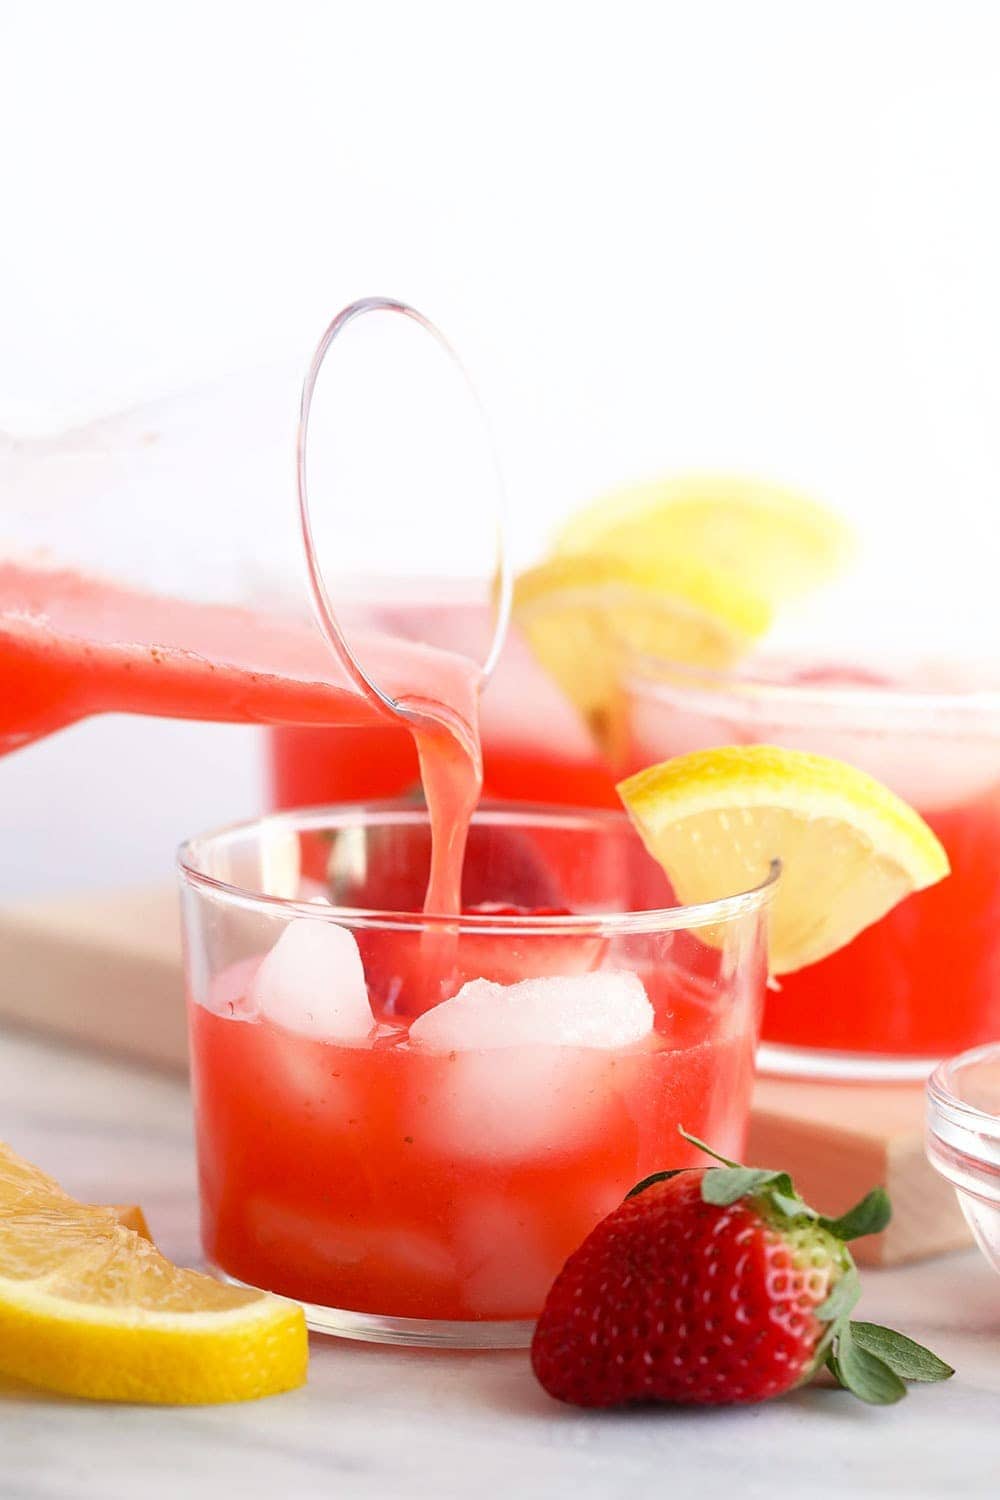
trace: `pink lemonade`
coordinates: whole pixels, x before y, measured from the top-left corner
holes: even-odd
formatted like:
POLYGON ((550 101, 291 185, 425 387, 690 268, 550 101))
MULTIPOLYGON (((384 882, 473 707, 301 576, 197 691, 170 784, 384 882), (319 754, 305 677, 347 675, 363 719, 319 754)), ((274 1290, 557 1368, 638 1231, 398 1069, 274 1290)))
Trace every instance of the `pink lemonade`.
POLYGON ((469 831, 461 919, 407 917, 424 882, 428 851, 426 816, 417 809, 371 812, 349 807, 279 816, 191 842, 181 859, 189 969, 192 1068, 204 1244, 209 1261, 235 1278, 305 1300, 314 1326, 360 1336, 468 1343, 522 1341, 508 1326, 532 1319, 566 1256, 642 1176, 698 1158, 677 1134, 681 1124, 737 1158, 743 1148, 765 971, 764 892, 701 914, 689 930, 684 910, 657 910, 667 885, 621 814, 498 809, 477 812, 469 831), (325 907, 305 869, 318 839, 328 851, 329 894, 345 906, 325 907), (413 1319, 450 1326, 431 1336, 398 1323, 413 1319), (428 973, 428 949, 441 960, 428 973))
MULTIPOLYGON (((914 1076, 924 1076, 927 1062, 994 1039, 1000 1030, 1000 716, 993 695, 963 690, 953 669, 901 669, 893 677, 863 669, 774 663, 755 678, 634 678, 628 692, 630 763, 635 769, 672 756, 717 745, 764 742, 831 755, 856 765, 886 783, 920 813, 939 837, 951 862, 951 875, 936 886, 913 895, 831 957, 783 978, 767 995, 762 1032, 763 1041, 821 1059, 823 1053, 850 1054, 876 1068, 881 1057, 914 1060, 914 1076)), ((785 1053, 773 1053, 767 1063, 780 1068, 785 1053)))
POLYGON ((394 1013, 362 1045, 341 1045, 304 1036, 265 1019, 254 1024, 239 1021, 246 990, 233 999, 234 1013, 192 1005, 191 1020, 204 1249, 212 1262, 238 1278, 323 1307, 419 1320, 533 1319, 564 1260, 640 1179, 664 1166, 693 1165, 699 1153, 676 1137, 679 1122, 739 1160, 752 1081, 753 1029, 731 1023, 740 1006, 725 990, 700 990, 693 977, 663 971, 641 974, 658 1016, 646 1043, 629 1047, 519 1046, 431 1051, 414 1044, 394 1013), (706 1007, 727 1014, 731 1024, 706 1025, 706 1007))

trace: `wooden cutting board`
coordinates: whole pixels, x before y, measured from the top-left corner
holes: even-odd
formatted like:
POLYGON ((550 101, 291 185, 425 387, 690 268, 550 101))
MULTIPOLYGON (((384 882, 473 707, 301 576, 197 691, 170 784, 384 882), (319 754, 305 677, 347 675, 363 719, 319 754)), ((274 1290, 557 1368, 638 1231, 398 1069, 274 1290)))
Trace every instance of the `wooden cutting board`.
POLYGON ((858 1262, 891 1266, 971 1245, 972 1237, 951 1186, 932 1169, 924 1152, 924 1086, 817 1083, 761 1077, 756 1085, 747 1154, 751 1162, 787 1169, 804 1198, 825 1213, 840 1214, 878 1183, 887 1187, 893 1206, 893 1219, 883 1234, 858 1241, 852 1248, 858 1262))
POLYGON ((160 887, 88 894, 0 908, 0 1019, 164 1067, 186 1069, 187 1055, 178 899, 171 887, 160 887))
MULTIPOLYGON (((172 1069, 186 1068, 186 1036, 177 896, 172 889, 156 888, 102 893, 0 908, 0 1021, 172 1069)), ((878 1182, 887 1186, 894 1205, 894 1219, 884 1234, 856 1243, 857 1259, 872 1264, 897 1264, 965 1246, 972 1241, 951 1189, 927 1164, 923 1146, 924 1097, 922 1087, 828 1084, 761 1078, 756 1090, 748 1153, 751 1162, 788 1169, 805 1197, 826 1213, 840 1213, 878 1182)))

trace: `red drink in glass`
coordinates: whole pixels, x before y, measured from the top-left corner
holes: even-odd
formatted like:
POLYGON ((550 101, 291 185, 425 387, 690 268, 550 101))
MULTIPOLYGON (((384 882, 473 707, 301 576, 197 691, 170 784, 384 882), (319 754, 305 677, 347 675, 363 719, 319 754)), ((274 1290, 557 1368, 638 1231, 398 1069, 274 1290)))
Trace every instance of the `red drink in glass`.
POLYGON ((766 998, 762 1061, 769 1068, 844 1076, 924 1077, 934 1060, 995 1037, 1000 1031, 1000 694, 950 686, 948 676, 915 671, 890 677, 864 669, 804 668, 784 664, 754 674, 725 676, 661 669, 632 673, 627 691, 630 766, 637 768, 685 752, 724 744, 769 743, 832 755, 854 764, 888 784, 924 817, 945 846, 953 873, 940 884, 912 896, 838 952, 819 963, 783 977, 766 998))
POLYGON ((312 1325, 362 1338, 475 1346, 523 1344, 558 1268, 594 1225, 645 1175, 668 1166, 694 1164, 697 1154, 677 1134, 681 1124, 737 1157, 743 1147, 766 962, 763 921, 767 890, 694 913, 638 907, 667 889, 623 815, 484 810, 473 820, 466 866, 466 893, 484 898, 457 920, 378 908, 387 896, 416 904, 426 877, 426 814, 402 807, 281 816, 192 842, 182 856, 203 1238, 208 1259, 227 1275, 305 1300, 312 1325), (339 907, 297 902, 295 848, 311 848, 319 835, 328 845, 339 907), (358 981, 353 943, 363 965, 364 1013, 356 1035, 333 1035, 343 1021, 319 1013, 358 981), (342 980, 318 959, 288 969, 289 945, 320 953, 334 928, 350 950, 342 980), (558 889, 559 907, 536 915, 491 904, 485 892, 517 897, 512 880, 531 902, 558 889))

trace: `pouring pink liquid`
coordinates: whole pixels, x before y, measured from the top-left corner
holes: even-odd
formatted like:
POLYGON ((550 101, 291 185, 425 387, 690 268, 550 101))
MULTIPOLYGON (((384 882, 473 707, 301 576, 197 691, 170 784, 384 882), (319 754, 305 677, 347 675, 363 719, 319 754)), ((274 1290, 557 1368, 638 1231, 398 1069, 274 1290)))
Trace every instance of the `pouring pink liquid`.
MULTIPOLYGON (((0 753, 9 752, 95 713, 122 712, 177 718, 277 725, 371 726, 387 722, 387 710, 361 691, 310 623, 274 614, 155 595, 68 570, 0 560, 0 753)), ((434 854, 427 896, 428 911, 457 911, 465 831, 480 792, 482 777, 478 724, 479 669, 470 659, 414 643, 371 634, 361 642, 367 663, 406 712, 420 760, 434 836, 434 854)))

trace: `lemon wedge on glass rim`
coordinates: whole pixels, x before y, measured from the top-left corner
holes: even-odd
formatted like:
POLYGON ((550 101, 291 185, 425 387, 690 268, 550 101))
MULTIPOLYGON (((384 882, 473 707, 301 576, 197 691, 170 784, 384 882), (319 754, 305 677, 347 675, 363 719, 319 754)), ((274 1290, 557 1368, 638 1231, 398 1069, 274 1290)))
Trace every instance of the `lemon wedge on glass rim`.
POLYGON ((771 606, 808 594, 837 574, 855 550, 854 534, 845 522, 825 507, 789 487, 735 475, 690 474, 628 486, 600 498, 568 520, 555 537, 554 556, 594 554, 627 562, 674 557, 736 581, 750 581, 757 596, 771 606))
POLYGON ((690 476, 635 486, 608 495, 576 515, 560 531, 550 558, 516 579, 513 616, 536 657, 589 722, 606 750, 612 750, 624 659, 637 657, 722 671, 734 663, 769 629, 777 606, 818 586, 838 571, 854 546, 848 528, 825 508, 783 487, 736 477, 690 476))
MULTIPOLYGON (((668 875, 680 903, 699 903, 751 889, 766 879, 772 860, 779 859, 783 870, 769 913, 770 972, 789 973, 835 952, 909 894, 935 884, 950 872, 947 855, 933 831, 909 805, 872 777, 834 758, 763 745, 722 747, 691 753, 641 771, 618 784, 619 795, 646 847, 668 875)), ((700 934, 712 942, 711 929, 700 934)))
POLYGON ((204 1404, 249 1399, 290 1389, 304 1382, 308 1356, 305 1316, 298 1305, 270 1294, 223 1285, 206 1275, 171 1265, 141 1233, 122 1222, 122 1211, 85 1205, 70 1197, 50 1178, 0 1143, 0 1373, 54 1391, 91 1399, 171 1404, 204 1404))
POLYGON ((514 618, 538 660, 600 735, 620 684, 620 659, 622 652, 720 670, 735 662, 769 626, 773 615, 768 603, 752 589, 680 557, 627 558, 583 554, 552 558, 518 577, 514 589, 514 618))

